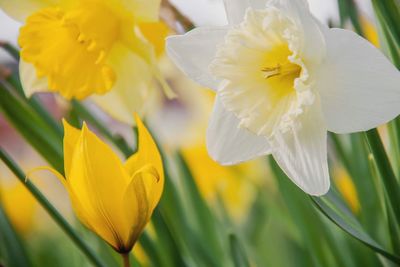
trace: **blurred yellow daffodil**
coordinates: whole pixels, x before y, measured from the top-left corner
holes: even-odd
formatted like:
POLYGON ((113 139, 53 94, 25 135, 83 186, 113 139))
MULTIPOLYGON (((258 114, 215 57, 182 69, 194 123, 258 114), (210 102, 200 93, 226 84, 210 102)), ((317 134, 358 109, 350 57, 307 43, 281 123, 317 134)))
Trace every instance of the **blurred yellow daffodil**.
POLYGON ((215 162, 208 154, 205 144, 199 144, 195 146, 183 148, 182 153, 193 175, 197 185, 200 191, 204 197, 210 204, 214 205, 218 203, 218 198, 220 197, 230 216, 237 221, 242 220, 247 215, 251 205, 255 198, 255 184, 250 180, 258 178, 259 174, 262 170, 258 164, 254 161, 245 163, 235 166, 222 166, 215 162))
POLYGON ((375 25, 371 19, 364 15, 365 16, 361 16, 360 19, 362 25, 363 31, 364 29, 365 38, 372 43, 375 47, 379 48, 380 47, 379 36, 377 29, 375 25))
MULTIPOLYGON (((0 7, 6 11, 12 17, 24 23, 20 31, 19 42, 21 49, 20 74, 25 93, 29 96, 36 92, 45 91, 59 92, 63 96, 68 99, 74 98, 81 99, 93 94, 103 95, 111 90, 125 93, 135 100, 129 103, 138 109, 148 95, 148 90, 155 77, 168 91, 168 87, 163 80, 155 63, 156 58, 153 45, 147 41, 140 27, 141 23, 157 23, 160 4, 160 0, 20 0, 14 1, 0 0, 0 7)), ((116 95, 112 95, 108 99, 114 99, 116 95)))
POLYGON ((4 209, 12 224, 20 234, 27 234, 33 229, 34 219, 38 206, 35 199, 27 189, 20 183, 15 184, 11 185, 7 185, 4 183, 0 183, 0 202, 4 209))
POLYGON ((350 208, 354 214, 358 214, 360 210, 360 204, 357 191, 355 186, 351 178, 347 172, 343 169, 339 169, 335 170, 334 175, 335 173, 335 183, 339 191, 342 195, 347 204, 350 208))
POLYGON ((59 174, 57 175, 69 194, 75 213, 82 223, 102 238, 118 252, 124 255, 132 250, 135 243, 149 221, 153 211, 158 203, 162 194, 164 182, 163 168, 160 154, 154 141, 140 119, 136 115, 136 122, 138 126, 139 139, 138 144, 138 151, 123 164, 111 148, 102 141, 84 125, 82 130, 75 129, 64 121, 64 154, 65 178, 59 174))
MULTIPOLYGON (((154 61, 158 68, 155 74, 165 91, 157 90, 157 85, 149 82, 153 75, 144 62, 138 62, 137 68, 133 72, 131 66, 127 65, 121 65, 119 69, 120 73, 126 73, 127 78, 124 85, 117 87, 104 95, 93 95, 91 99, 99 106, 116 120, 130 125, 134 125, 134 121, 131 115, 133 112, 137 112, 141 115, 148 114, 151 109, 156 104, 154 100, 158 95, 162 95, 168 99, 174 98, 175 94, 170 87, 165 81, 165 75, 158 72, 160 68, 160 61, 165 51, 165 39, 171 31, 165 23, 160 21, 158 22, 139 23, 138 30, 154 49, 155 57, 154 61)), ((121 54, 121 59, 125 58, 121 54)))

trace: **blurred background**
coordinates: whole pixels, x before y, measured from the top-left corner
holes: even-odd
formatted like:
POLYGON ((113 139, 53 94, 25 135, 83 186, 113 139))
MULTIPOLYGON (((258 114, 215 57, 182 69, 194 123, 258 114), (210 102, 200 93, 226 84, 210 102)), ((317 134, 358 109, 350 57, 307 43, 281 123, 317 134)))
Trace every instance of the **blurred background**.
MULTIPOLYGON (((333 223, 332 216, 319 212, 312 200, 292 184, 270 159, 266 158, 231 167, 222 167, 210 159, 205 148, 205 133, 213 102, 213 95, 190 81, 172 65, 165 55, 162 40, 160 44, 159 61, 163 74, 180 98, 170 100, 157 93, 151 96, 146 114, 146 121, 170 158, 168 165, 170 175, 163 198, 150 226, 133 253, 134 266, 351 266, 399 266, 375 252, 382 246, 393 250, 400 245, 391 239, 392 231, 388 228, 387 213, 384 207, 384 197, 377 187, 376 174, 368 156, 368 150, 360 135, 331 136, 329 154, 333 188, 327 199, 341 208, 331 213, 343 214, 350 221, 352 236, 333 223), (347 164, 342 161, 343 157, 348 159, 347 164)), ((10 262, 10 245, 5 233, 6 226, 14 229, 26 251, 22 252, 27 258, 30 266, 91 266, 77 248, 49 217, 30 194, 5 166, 0 163, 0 200, 9 223, 0 220, 0 262, 10 262)), ((28 177, 41 190, 50 201, 78 230, 109 266, 118 266, 118 256, 76 221, 72 213, 66 192, 55 178, 45 173, 35 173, 28 177)), ((13 156, 25 171, 47 164, 45 160, 27 144, 15 129, 0 114, 0 146, 13 156)), ((170 0, 173 4, 197 26, 210 25, 224 25, 226 21, 222 0, 170 0)), ((338 2, 347 2, 334 0, 309 0, 311 11, 319 20, 328 25, 353 29, 350 20, 341 19, 338 2)), ((90 101, 85 101, 86 107, 116 136, 124 138, 128 146, 135 146, 132 128, 111 118, 90 101)), ((78 121, 82 120, 72 106, 60 98, 51 94, 39 94, 38 99, 58 122, 63 117, 78 121)), ((365 32, 365 37, 378 46, 378 34, 374 13, 370 1, 359 0, 354 2, 365 32)), ((0 39, 17 46, 17 37, 20 24, 10 18, 0 10, 0 39)), ((8 54, 0 48, 0 65, 5 66, 0 71, 17 70, 17 62, 8 54)), ((384 126, 380 132, 387 137, 389 133, 384 126)))

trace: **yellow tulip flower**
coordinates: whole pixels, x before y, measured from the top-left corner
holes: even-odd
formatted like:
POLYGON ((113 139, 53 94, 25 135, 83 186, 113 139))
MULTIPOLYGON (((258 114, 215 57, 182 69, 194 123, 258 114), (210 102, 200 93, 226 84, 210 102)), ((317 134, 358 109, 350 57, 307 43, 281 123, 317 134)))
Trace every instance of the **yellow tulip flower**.
POLYGON ((118 252, 122 254, 126 254, 131 251, 135 243, 149 221, 153 211, 158 203, 162 194, 164 181, 163 167, 160 154, 154 141, 140 119, 136 116, 139 134, 138 151, 123 164, 111 148, 102 141, 84 125, 82 130, 75 129, 64 121, 64 154, 65 178, 58 174, 60 180, 68 191, 74 211, 82 223, 102 238, 118 252))
POLYGON ((58 92, 67 99, 75 98, 82 99, 92 94, 103 95, 110 91, 130 92, 131 98, 138 100, 134 103, 139 110, 145 97, 149 95, 147 91, 155 78, 168 90, 166 83, 162 78, 156 65, 156 58, 153 45, 146 39, 140 28, 140 24, 157 22, 161 0, 12 0, 0 0, 0 7, 8 14, 24 24, 20 31, 19 42, 21 49, 20 71, 22 84, 25 92, 28 96, 36 92, 47 91, 58 92))

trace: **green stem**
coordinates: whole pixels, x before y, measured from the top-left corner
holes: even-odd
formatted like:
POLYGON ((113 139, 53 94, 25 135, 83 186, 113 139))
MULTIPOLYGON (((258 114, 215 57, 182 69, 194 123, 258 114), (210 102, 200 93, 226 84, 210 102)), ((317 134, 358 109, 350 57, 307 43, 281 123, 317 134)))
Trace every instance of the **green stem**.
POLYGON ((1 47, 9 53, 15 60, 19 61, 20 57, 18 49, 16 48, 12 45, 8 43, 4 42, 0 42, 0 47, 1 47))
POLYGON ((348 172, 350 174, 352 174, 352 169, 349 162, 348 158, 341 142, 339 138, 340 137, 333 133, 329 133, 329 137, 330 136, 334 146, 335 151, 336 151, 338 157, 345 168, 348 172))
POLYGON ((33 183, 26 179, 26 176, 22 170, 4 150, 0 147, 0 158, 15 175, 23 184, 53 219, 68 236, 83 253, 84 253, 94 266, 101 267, 105 267, 105 266, 90 248, 86 244, 81 238, 75 231, 72 227, 62 216, 33 183))
POLYGON ((121 254, 121 255, 123 259, 123 267, 130 267, 130 264, 129 253, 125 253, 127 254, 121 254))
POLYGON ((12 89, 19 94, 18 95, 22 98, 41 116, 54 131, 56 134, 63 135, 63 130, 61 126, 55 119, 45 108, 39 99, 37 95, 32 95, 29 99, 26 97, 24 92, 20 81, 18 76, 16 74, 12 74, 12 75, 6 78, 7 83, 9 84, 11 89, 12 89))
POLYGON ((378 172, 383 182, 384 187, 387 194, 389 204, 393 210, 396 221, 398 225, 400 221, 400 190, 399 185, 388 157, 381 139, 377 130, 373 129, 365 132, 365 137, 368 143, 371 152, 373 156, 377 166, 378 172))

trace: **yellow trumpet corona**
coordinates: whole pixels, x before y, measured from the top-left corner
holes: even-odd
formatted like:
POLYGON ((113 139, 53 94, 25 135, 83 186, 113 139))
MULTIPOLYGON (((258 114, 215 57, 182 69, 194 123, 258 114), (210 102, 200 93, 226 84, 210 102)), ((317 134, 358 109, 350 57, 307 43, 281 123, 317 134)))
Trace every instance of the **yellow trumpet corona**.
POLYGON ((124 254, 132 250, 135 243, 149 221, 153 211, 161 198, 164 182, 163 167, 160 154, 154 141, 140 119, 136 116, 139 136, 137 153, 134 154, 123 164, 111 148, 102 141, 84 125, 81 131, 64 122, 64 152, 65 178, 58 174, 58 176, 69 194, 74 211, 82 223, 102 238, 118 252, 124 254))

